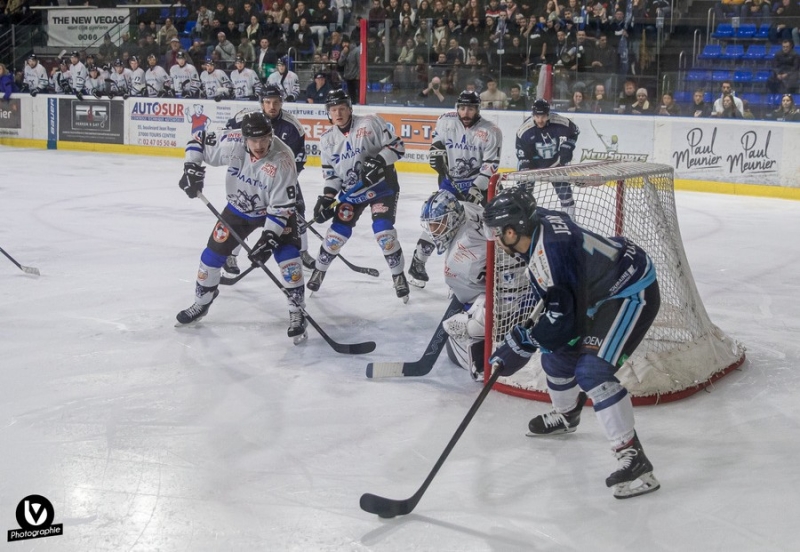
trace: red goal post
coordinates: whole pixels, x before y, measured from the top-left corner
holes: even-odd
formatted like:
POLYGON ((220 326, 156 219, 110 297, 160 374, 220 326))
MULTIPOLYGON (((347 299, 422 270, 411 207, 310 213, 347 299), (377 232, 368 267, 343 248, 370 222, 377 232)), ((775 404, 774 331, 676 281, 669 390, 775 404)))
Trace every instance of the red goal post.
MULTIPOLYGON (((546 169, 499 173, 492 178, 489 188, 489 200, 501 190, 516 186, 527 186, 533 193, 539 206, 555 210, 563 210, 553 184, 570 183, 575 203, 574 221, 600 235, 628 237, 647 251, 656 267, 662 302, 659 313, 641 345, 616 374, 631 394, 634 405, 653 404, 677 400, 692 395, 742 364, 746 358, 743 344, 728 336, 711 322, 697 290, 683 247, 674 200, 674 169, 667 165, 637 162, 606 161, 546 169)), ((488 357, 512 326, 525 320, 533 307, 529 294, 530 288, 524 264, 516 261, 489 241, 487 250, 485 381, 489 381, 490 369, 488 357)), ((505 393, 534 400, 549 401, 545 376, 537 352, 526 367, 510 378, 500 378, 494 388, 505 393)))

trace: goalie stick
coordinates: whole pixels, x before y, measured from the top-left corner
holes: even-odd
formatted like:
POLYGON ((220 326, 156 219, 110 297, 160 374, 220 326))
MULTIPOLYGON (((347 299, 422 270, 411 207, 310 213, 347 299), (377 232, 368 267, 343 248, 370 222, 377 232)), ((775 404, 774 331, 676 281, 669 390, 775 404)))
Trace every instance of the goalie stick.
MULTIPOLYGON (((343 354, 366 354, 374 351, 376 344, 371 341, 352 344, 346 344, 337 342, 330 337, 308 313, 305 308, 295 303, 295 305, 303 314, 308 321, 317 331, 324 340, 337 352, 343 354)), ((208 200, 202 192, 198 192, 197 196, 208 208, 213 213, 220 223, 224 225, 228 230, 230 234, 249 255, 253 251, 244 241, 224 220, 219 212, 208 200)), ((267 268, 263 262, 256 262, 257 266, 260 267, 289 300, 294 303, 294 299, 274 274, 267 268)))
MULTIPOLYGON (((360 499, 360 508, 369 513, 375 514, 382 518, 391 518, 401 515, 406 515, 412 512, 420 500, 430 484, 464 432, 491 389, 501 375, 497 365, 492 365, 492 375, 481 391, 468 412, 425 480, 416 493, 407 499, 401 500, 390 499, 369 493, 363 494, 360 499)), ((544 307, 544 301, 539 301, 530 317, 534 324, 544 307)))
POLYGON ((367 378, 377 378, 407 376, 424 376, 430 372, 444 347, 447 337, 443 324, 445 320, 463 310, 463 306, 454 295, 445 313, 438 325, 420 360, 409 362, 388 362, 368 363, 366 370, 367 378))
POLYGON ((0 247, 0 252, 5 256, 14 264, 21 270, 27 274, 39 276, 40 272, 38 268, 30 267, 22 265, 18 262, 12 257, 4 250, 0 247))

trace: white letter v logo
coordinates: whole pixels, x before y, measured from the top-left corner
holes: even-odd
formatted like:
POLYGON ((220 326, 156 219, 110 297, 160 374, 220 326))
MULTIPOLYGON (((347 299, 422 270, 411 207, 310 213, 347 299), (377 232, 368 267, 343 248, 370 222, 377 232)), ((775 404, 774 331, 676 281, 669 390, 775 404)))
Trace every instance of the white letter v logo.
POLYGON ((28 500, 25 500, 24 509, 24 513, 26 521, 32 525, 37 526, 43 524, 45 520, 47 515, 47 511, 42 508, 42 504, 36 503, 30 505, 28 500), (40 509, 41 512, 37 519, 34 519, 31 514, 35 514, 39 512, 40 509))

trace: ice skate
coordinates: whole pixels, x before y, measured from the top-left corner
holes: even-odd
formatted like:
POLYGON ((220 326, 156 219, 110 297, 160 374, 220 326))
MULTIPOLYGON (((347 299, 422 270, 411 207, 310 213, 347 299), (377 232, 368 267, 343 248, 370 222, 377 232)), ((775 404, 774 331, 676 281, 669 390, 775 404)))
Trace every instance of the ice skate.
POLYGON ((307 322, 302 311, 298 310, 289 312, 290 320, 287 332, 288 337, 292 338, 295 346, 307 340, 308 335, 306 330, 307 326, 307 322))
POLYGON ((416 254, 415 254, 412 259, 411 265, 408 272, 408 282, 418 288, 424 288, 429 279, 424 262, 418 258, 416 254))
POLYGON ((576 407, 565 413, 560 413, 555 410, 545 414, 537 416, 530 420, 528 436, 544 436, 571 433, 575 431, 580 421, 581 411, 587 400, 587 396, 582 390, 578 396, 578 401, 576 407))
POLYGON ((219 294, 219 290, 214 290, 212 300, 207 304, 201 305, 196 302, 190 307, 178 313, 176 317, 177 320, 176 327, 181 327, 195 323, 205 316, 214 300, 219 294))
POLYGON ((400 273, 392 276, 393 281, 393 285, 395 289, 397 297, 401 299, 405 303, 407 303, 409 299, 409 289, 408 282, 404 273, 400 273))
POLYGON ((223 267, 224 271, 228 274, 235 276, 239 275, 241 272, 238 266, 237 256, 233 255, 229 255, 226 259, 225 265, 223 267))
POLYGON ((305 268, 309 270, 315 270, 315 259, 306 251, 301 251, 301 257, 302 263, 305 268))
POLYGON ((636 434, 635 433, 633 439, 622 448, 615 451, 615 455, 619 464, 617 471, 613 472, 606 480, 606 486, 614 488, 614 497, 620 499, 629 498, 656 491, 660 488, 660 484, 652 473, 653 466, 646 456, 636 434))
POLYGON ((315 268, 310 278, 306 284, 307 289, 313 292, 317 292, 320 288, 326 274, 327 273, 315 268))

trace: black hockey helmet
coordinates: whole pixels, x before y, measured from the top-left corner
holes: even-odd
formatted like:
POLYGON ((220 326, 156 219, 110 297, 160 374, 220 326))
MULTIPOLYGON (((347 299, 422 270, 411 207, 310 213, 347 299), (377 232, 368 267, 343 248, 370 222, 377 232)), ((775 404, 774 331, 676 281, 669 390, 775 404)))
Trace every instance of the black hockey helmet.
POLYGON ((98 71, 99 71, 99 68, 95 65, 89 65, 87 68, 87 72, 98 71))
POLYGON ((61 58, 59 64, 61 65, 68 66, 70 65, 70 61, 68 58, 64 57, 65 58, 61 58))
POLYGON ((468 127, 474 125, 480 118, 480 110, 481 102, 480 97, 476 91, 463 90, 458 97, 455 106, 456 110, 462 106, 471 106, 476 108, 476 116, 467 122, 461 121, 468 127))
POLYGON ((118 58, 114 60, 112 65, 115 67, 124 67, 124 65, 121 59, 118 58))
POLYGON ((136 56, 130 56, 129 61, 129 63, 135 62, 138 64, 140 63, 139 58, 136 56))
POLYGON ((551 107, 548 101, 544 99, 538 99, 533 102, 532 113, 534 115, 550 115, 551 107))
POLYGON ((511 228, 520 236, 532 236, 539 223, 538 216, 536 210, 537 203, 532 193, 524 187, 520 186, 515 188, 503 191, 493 198, 486 206, 484 212, 484 226, 488 229, 487 236, 496 236, 502 234, 506 228, 511 228))
POLYGON ((73 57, 80 59, 80 52, 76 50, 76 51, 71 52, 70 55, 71 59, 73 57))
POLYGON ((335 89, 328 92, 326 99, 326 109, 337 105, 346 104, 347 106, 352 108, 352 102, 350 98, 346 92, 342 89, 335 89))
POLYGON ((273 131, 272 125, 268 117, 263 112, 257 111, 245 113, 242 119, 241 127, 242 135, 245 139, 250 138, 259 138, 272 135, 273 131))
POLYGON ((262 93, 262 97, 278 97, 283 98, 284 95, 282 89, 278 85, 274 84, 268 84, 263 88, 262 93))

